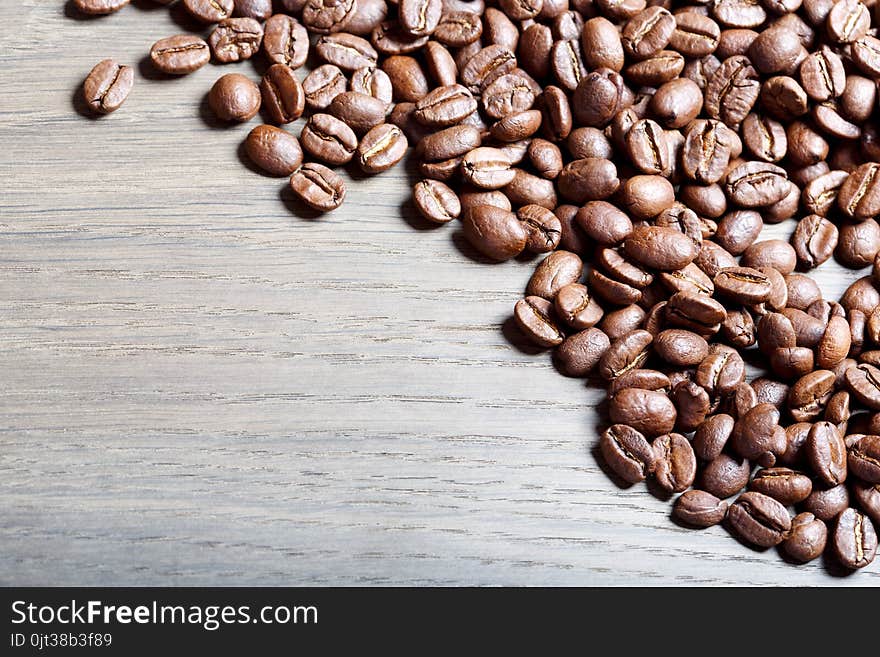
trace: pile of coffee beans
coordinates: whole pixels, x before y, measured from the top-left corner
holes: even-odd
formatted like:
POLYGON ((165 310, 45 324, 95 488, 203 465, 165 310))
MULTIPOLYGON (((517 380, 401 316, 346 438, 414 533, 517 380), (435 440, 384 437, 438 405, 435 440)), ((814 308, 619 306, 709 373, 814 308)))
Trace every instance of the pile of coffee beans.
MULTIPOLYGON (((604 460, 622 485, 650 480, 661 496, 677 494, 672 513, 679 522, 699 528, 723 523, 741 540, 759 548, 778 546, 791 561, 807 562, 828 551, 847 569, 866 567, 875 558, 880 511, 880 127, 877 108, 880 73, 879 2, 850 0, 257 0, 180 0, 209 33, 168 36, 149 52, 157 70, 183 76, 210 62, 238 62, 262 54, 271 65, 259 82, 237 73, 220 76, 209 93, 210 108, 225 122, 250 121, 261 109, 272 124, 254 127, 244 142, 249 157, 269 175, 289 176, 292 191, 311 208, 329 212, 343 204, 346 184, 333 168, 353 164, 368 174, 388 170, 411 150, 421 177, 413 187, 413 203, 427 220, 443 224, 457 219, 467 240, 489 260, 504 261, 526 252, 544 254, 514 311, 516 323, 535 345, 553 350, 555 363, 566 376, 600 379, 607 390, 608 425, 598 441, 604 460), (849 287, 839 301, 826 300, 815 281, 803 273, 833 258, 848 268, 874 267, 849 287), (789 241, 760 239, 764 223, 797 222, 789 241), (281 127, 306 118, 298 137, 281 127), (747 362, 764 373, 747 382, 747 362), (295 71, 309 62, 302 81, 295 71)), ((117 110, 132 87, 132 70, 106 59, 91 72, 85 84, 86 101, 99 113, 117 110)), ((75 0, 85 14, 118 11, 128 0, 75 0)))

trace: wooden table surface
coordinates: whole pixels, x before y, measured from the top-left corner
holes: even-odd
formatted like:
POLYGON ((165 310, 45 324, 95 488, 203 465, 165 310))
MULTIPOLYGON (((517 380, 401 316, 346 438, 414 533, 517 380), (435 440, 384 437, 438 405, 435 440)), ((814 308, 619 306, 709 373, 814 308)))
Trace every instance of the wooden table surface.
MULTIPOLYGON (((403 164, 383 175, 351 182, 343 209, 323 218, 302 212, 280 181, 256 173, 236 152, 250 126, 219 127, 204 110, 204 95, 218 75, 236 69, 257 77, 254 63, 205 68, 184 79, 160 79, 142 61, 154 40, 181 30, 179 16, 145 0, 107 18, 79 20, 58 1, 0 2, 0 41, 4 54, 0 85, 0 228, 4 240, 0 252, 0 583, 10 585, 431 585, 880 584, 880 567, 847 578, 822 563, 790 566, 775 551, 753 552, 717 528, 695 533, 669 521, 670 502, 651 496, 643 485, 621 490, 607 477, 595 455, 601 389, 558 375, 548 356, 525 347, 509 318, 535 263, 486 264, 464 245, 455 226, 429 227, 407 201, 411 175, 403 164), (85 73, 105 56, 138 67, 134 89, 122 110, 104 119, 89 119, 76 95, 85 73)), ((859 274, 829 264, 818 273, 827 297, 835 297, 859 274)), ((784 224, 766 232, 787 237, 792 225, 784 224)))

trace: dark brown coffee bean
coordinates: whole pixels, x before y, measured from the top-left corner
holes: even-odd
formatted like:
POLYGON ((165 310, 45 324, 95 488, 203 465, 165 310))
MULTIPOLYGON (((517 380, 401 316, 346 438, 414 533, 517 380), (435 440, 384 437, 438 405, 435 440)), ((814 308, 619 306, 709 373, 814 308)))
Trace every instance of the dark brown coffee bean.
POLYGON ((479 147, 468 152, 463 158, 461 168, 464 179, 472 185, 485 189, 498 189, 510 183, 515 178, 515 171, 511 167, 510 162, 499 149, 488 147, 479 147))
POLYGON ((357 161, 361 169, 368 173, 378 173, 388 170, 400 161, 406 153, 408 142, 402 131, 396 126, 387 123, 383 123, 372 128, 364 135, 357 147, 357 161))
POLYGON ((447 223, 458 217, 461 212, 461 204, 459 198, 452 189, 440 181, 426 179, 420 181, 414 185, 413 196, 416 207, 425 218, 435 223, 447 223))
POLYGON ((183 5, 191 16, 203 23, 215 23, 227 18, 231 17, 234 9, 234 0, 183 0, 183 5))
POLYGON ((852 45, 851 51, 852 61, 865 73, 870 76, 875 77, 880 76, 880 40, 873 36, 868 35, 856 40, 852 45))
POLYGON ((807 459, 814 472, 826 486, 835 486, 845 481, 847 474, 847 457, 846 448, 843 439, 835 425, 829 422, 822 421, 814 424, 809 433, 805 449, 807 459))
POLYGON ((780 414, 777 408, 771 404, 762 403, 755 406, 737 421, 731 439, 731 444, 736 453, 749 460, 757 460, 773 465, 775 461, 775 455, 783 453, 787 445, 784 430, 778 425, 780 414))
POLYGON ((716 290, 728 298, 740 304, 755 304, 769 300, 772 285, 768 276, 755 269, 747 267, 724 268, 714 277, 713 282, 716 290))
POLYGON ((650 346, 653 339, 652 335, 646 331, 638 329, 626 334, 613 342, 602 358, 599 365, 599 373, 605 380, 612 380, 631 370, 638 369, 644 364, 650 353, 650 346))
POLYGON ((671 381, 667 375, 656 370, 644 369, 635 369, 625 373, 610 382, 607 392, 609 398, 612 397, 622 390, 628 388, 637 388, 647 390, 661 391, 666 392, 671 388, 671 381))
POLYGON ((838 206, 845 214, 858 220, 863 220, 875 217, 880 213, 880 179, 877 179, 877 175, 880 170, 880 164, 874 163, 867 163, 860 166, 852 173, 848 177, 841 187, 837 196, 838 206))
POLYGON ((622 479, 629 483, 637 483, 645 480, 647 476, 653 472, 655 467, 655 459, 654 450, 643 434, 632 427, 625 424, 614 424, 603 432, 600 439, 600 448, 606 464, 622 479))
POLYGON ((533 204, 552 209, 557 206, 557 199, 553 182, 529 173, 522 169, 516 168, 514 172, 513 180, 504 187, 503 191, 508 197, 512 204, 519 206, 533 204))
POLYGON ((874 485, 866 484, 853 480, 852 485, 854 498, 865 513, 876 525, 880 525, 880 485, 874 485))
POLYGON ((809 477, 802 473, 786 468, 766 468, 757 472, 749 485, 749 489, 763 494, 775 499, 784 505, 789 506, 800 502, 806 499, 812 491, 812 483, 809 477))
POLYGON ((627 22, 621 34, 621 39, 625 53, 635 59, 643 59, 659 51, 667 45, 676 27, 676 20, 669 11, 661 7, 653 6, 642 11, 627 22))
POLYGON ((620 183, 616 167, 611 160, 596 158, 584 158, 570 162, 562 168, 556 182, 560 193, 566 199, 576 203, 582 203, 607 198, 618 190, 620 183))
POLYGON ((535 81, 526 77, 525 72, 513 72, 498 77, 486 86, 482 93, 481 100, 484 110, 489 116, 495 119, 501 119, 511 114, 524 111, 531 108, 541 90, 535 81))
POLYGON ((385 103, 378 99, 352 91, 348 91, 339 94, 331 102, 327 109, 328 112, 346 123, 357 133, 363 133, 384 122, 386 107, 385 103))
POLYGON ((670 493, 684 491, 692 485, 696 475, 696 459, 689 441, 682 434, 673 433, 659 436, 651 444, 654 452, 654 477, 662 489, 670 493))
POLYGON ((873 263, 880 249, 880 225, 873 219, 868 219, 861 221, 851 222, 841 222, 839 229, 838 243, 834 254, 838 262, 844 266, 856 269, 864 267, 873 263))
POLYGON ((725 192, 731 200, 741 206, 749 208, 768 206, 780 200, 788 193, 787 176, 785 170, 773 164, 754 161, 750 161, 735 167, 726 175, 725 192))
POLYGON ((482 33, 482 23, 479 15, 464 11, 451 11, 442 14, 437 26, 433 33, 433 37, 442 44, 451 47, 462 47, 478 41, 482 33))
POLYGON ((678 78, 664 83, 652 96, 649 105, 650 111, 660 124, 667 129, 677 129, 682 128, 692 122, 701 111, 703 104, 703 97, 702 92, 696 83, 686 78, 678 78))
POLYGON ((322 65, 309 73, 305 78, 302 83, 306 103, 314 112, 326 109, 334 98, 347 89, 347 80, 342 72, 338 67, 331 65, 322 65))
POLYGON ((819 519, 827 522, 832 520, 845 509, 849 506, 849 494, 845 485, 840 485, 825 489, 815 489, 808 498, 804 501, 803 506, 804 510, 812 513, 819 519))
MULTIPOLYGON (((557 347, 554 355, 557 365, 562 373, 568 376, 579 377, 587 376, 596 366, 610 345, 609 337, 598 328, 591 327, 569 336, 557 347)), ((558 312, 560 292, 556 299, 556 307, 558 312)))
POLYGON ((561 288, 555 296, 555 306, 557 315, 568 325, 576 329, 585 329, 594 326, 603 317, 603 309, 590 294, 587 287, 578 283, 572 283, 561 288))
POLYGON ((686 236, 674 229, 658 226, 637 226, 626 239, 624 243, 624 248, 628 256, 637 262, 647 267, 664 271, 671 271, 681 269, 691 262, 699 252, 699 248, 686 236))
POLYGON ((82 13, 90 15, 104 15, 113 13, 121 9, 128 4, 131 0, 75 0, 74 4, 77 10, 82 13))
POLYGON ((514 311, 514 316, 518 326, 525 336, 535 345, 546 348, 554 347, 562 343, 566 335, 556 326, 552 305, 549 301, 537 296, 530 296, 517 302, 514 311))
POLYGON ((602 68, 607 68, 619 72, 624 66, 624 51, 619 31, 610 20, 603 17, 595 17, 585 22, 581 35, 581 42, 583 46, 583 60, 587 67, 592 70, 602 68))
POLYGON ((693 442, 694 451, 699 458, 704 461, 712 461, 720 456, 732 433, 734 426, 734 418, 726 414, 718 414, 708 417, 696 430, 693 442))
POLYGON ((306 28, 291 16, 283 14, 276 14, 266 21, 264 26, 263 49, 266 55, 271 62, 288 66, 294 69, 301 67, 306 61, 309 50, 309 36, 306 28))
POLYGON ((721 179, 725 172, 730 158, 730 148, 728 143, 729 129, 722 123, 712 120, 698 120, 688 127, 682 153, 682 164, 685 174, 703 184, 711 184, 721 179))
POLYGON ((445 46, 433 41, 429 41, 424 48, 425 63, 428 71, 436 84, 440 86, 447 86, 455 83, 458 75, 458 70, 455 61, 445 46))
POLYGON ((815 517, 812 513, 806 512, 799 514, 792 519, 790 533, 781 546, 787 556, 800 563, 806 563, 817 558, 824 552, 827 542, 827 528, 825 523, 815 517))
POLYGON ((210 91, 208 98, 209 104, 217 117, 222 120, 244 122, 249 120, 255 116, 259 110, 261 103, 261 96, 259 87, 251 80, 241 74, 234 73, 224 75, 216 81, 210 91))
POLYGON ((671 158, 664 131, 655 121, 643 119, 635 123, 627 134, 626 139, 627 154, 634 165, 644 173, 653 174, 668 172, 671 165, 671 158))
MULTIPOLYGON (((661 87, 668 83, 675 81, 685 68, 686 60, 680 53, 670 50, 662 50, 647 59, 635 62, 626 67, 623 73, 627 81, 631 84, 649 87, 661 87)), ((661 97, 666 96, 662 103, 658 103, 657 119, 665 126, 669 120, 669 108, 673 105, 682 107, 688 113, 678 120, 683 125, 693 118, 692 111, 694 103, 690 99, 678 98, 667 89, 661 97), (690 101, 685 104, 684 100, 690 101)), ((694 82, 694 86, 700 95, 697 105, 702 106, 702 89, 694 82)), ((692 82, 687 78, 680 78, 687 82, 692 82)), ((681 88, 687 89, 685 85, 681 88)))
POLYGON ((263 28, 257 20, 250 18, 229 18, 221 21, 211 34, 208 42, 216 60, 221 63, 229 63, 249 59, 258 52, 263 38, 263 28))
POLYGON ((738 536, 747 542, 760 547, 771 547, 779 544, 786 538, 791 527, 791 519, 785 507, 780 503, 772 498, 757 492, 745 492, 730 507, 727 517, 732 528, 738 536))
MULTIPOLYGON (((273 14, 273 5, 272 0, 234 0, 234 12, 236 16, 252 18, 263 22, 273 14)), ((165 2, 162 4, 169 4, 169 2, 165 2)))
POLYGON ((262 105, 274 123, 279 124, 287 124, 299 118, 304 111, 306 99, 302 86, 291 68, 280 64, 271 65, 263 77, 260 86, 262 105))
POLYGON ((294 136, 284 130, 268 125, 260 125, 253 129, 249 134, 245 142, 245 149, 250 159, 263 170, 273 176, 289 176, 301 166, 303 158, 302 150, 298 141, 294 136))
MULTIPOLYGON (((418 149, 423 159, 430 162, 447 160, 455 157, 459 157, 476 149, 481 141, 479 129, 469 125, 458 125, 426 135, 419 144, 418 149)), ((489 174, 491 170, 486 162, 496 161, 486 159, 487 154, 479 153, 472 156, 472 161, 479 161, 481 166, 479 171, 475 171, 473 175, 481 175, 489 184, 489 174)), ((497 168, 501 169, 505 159, 499 151, 490 153, 493 157, 498 159, 499 164, 497 168)))
POLYGON ((525 228, 513 212, 507 211, 493 206, 484 205, 471 208, 462 214, 462 220, 464 235, 473 246, 484 255, 492 259, 499 261, 507 260, 521 253, 525 248, 528 236, 525 228))
POLYGON ((398 19, 405 30, 414 35, 421 36, 432 34, 437 28, 441 18, 443 7, 441 0, 401 0, 398 4, 398 19))
POLYGON ((573 253, 566 251, 555 251, 545 258, 536 268, 526 288, 526 295, 540 296, 552 301, 561 288, 571 283, 576 283, 580 278, 583 271, 583 263, 580 257, 573 253))
POLYGON ((87 76, 83 85, 83 93, 87 104, 93 111, 103 114, 108 114, 117 110, 124 102, 132 89, 134 78, 133 68, 116 63, 113 59, 105 59, 97 64, 87 76))
POLYGON ((670 182, 661 176, 649 175, 636 175, 627 179, 620 190, 618 198, 622 207, 635 219, 648 219, 656 216, 666 209, 672 206, 675 200, 674 188, 670 182))
POLYGON ((847 508, 837 518, 837 525, 833 533, 831 542, 836 556, 843 566, 852 569, 864 568, 873 561, 877 550, 878 540, 876 532, 869 518, 853 508, 847 508))
POLYGON ((184 34, 165 38, 158 41, 151 48, 150 57, 153 64, 158 70, 168 74, 179 75, 187 74, 199 69, 210 61, 211 52, 207 42, 195 35, 184 34))
POLYGON ((719 119, 729 125, 737 125, 748 115, 757 100, 760 90, 760 82, 758 74, 747 57, 736 55, 725 60, 709 80, 706 88, 704 110, 710 118, 719 119))
POLYGON ((666 320, 672 325, 679 326, 692 330, 702 335, 707 335, 717 332, 720 324, 726 318, 726 310, 719 302, 700 293, 686 292, 677 292, 670 297, 665 309, 666 320))
POLYGON ((619 391, 609 402, 609 415, 613 423, 626 424, 647 436, 654 436, 661 435, 671 432, 675 424, 676 416, 676 409, 665 393, 635 388, 629 388, 619 391))
POLYGON ((799 221, 791 239, 792 245, 796 252, 799 264, 803 267, 809 269, 819 266, 830 258, 838 244, 838 230, 836 226, 826 219, 817 215, 809 215, 799 221))
POLYGON ((704 338, 690 331, 679 329, 669 329, 659 333, 654 340, 654 350, 663 360, 677 367, 689 367, 698 365, 708 354, 708 345, 704 338))
POLYGON ((345 71, 353 71, 360 68, 377 66, 378 54, 368 41, 360 37, 346 33, 337 33, 322 36, 316 41, 315 48, 318 54, 326 63, 334 65, 345 71))
POLYGON ((688 490, 677 499, 672 513, 676 519, 688 525, 703 528, 716 525, 723 521, 727 513, 728 504, 710 493, 699 490, 688 490))
POLYGON ((321 164, 313 163, 306 163, 290 177, 290 185, 295 194, 305 203, 314 209, 324 212, 332 211, 341 205, 345 197, 345 188, 344 181, 334 172, 321 164))
POLYGON ((358 146, 357 138, 352 130, 344 122, 329 114, 318 113, 311 116, 301 132, 300 138, 303 148, 311 155, 325 163, 332 165, 340 165, 349 162, 352 158, 358 146))
POLYGON ((862 363, 857 366, 849 368, 844 375, 847 387, 858 401, 873 410, 880 410, 880 369, 867 363, 862 363))
POLYGON ((517 209, 517 217, 523 223, 528 235, 526 249, 534 253, 545 253, 555 250, 559 244, 562 233, 561 222, 551 210, 534 204, 529 204, 517 209))
POLYGON ((700 487, 710 493, 720 498, 728 498, 745 488, 749 480, 751 468, 747 460, 735 458, 723 452, 722 454, 705 465, 702 471, 700 481, 700 487))
POLYGON ((732 346, 740 349, 747 348, 755 344, 757 339, 755 323, 751 315, 746 309, 741 309, 737 310, 729 310, 725 319, 721 322, 720 332, 723 339, 732 346))
POLYGON ((312 31, 321 34, 327 34, 344 31, 355 15, 357 8, 357 0, 308 0, 303 8, 302 17, 303 24, 312 31))
POLYGON ((788 146, 785 128, 781 123, 751 112, 745 119, 741 128, 744 143, 751 153, 759 159, 768 162, 776 162, 780 160, 786 155, 788 146))
POLYGON ((737 385, 743 381, 745 376, 745 366, 739 354, 731 349, 710 353, 699 366, 694 377, 694 381, 705 389, 711 397, 730 393, 734 391, 737 385))
POLYGON ((423 124, 433 127, 444 127, 457 124, 477 109, 477 102, 465 87, 458 84, 436 88, 416 102, 416 109, 414 116, 423 124))
POLYGON ((612 246, 621 242, 629 236, 633 229, 632 222, 626 214, 610 203, 603 201, 589 201, 577 213, 575 221, 582 228, 586 235, 598 243, 612 246))
POLYGON ((678 13, 675 17, 676 26, 670 38, 669 44, 672 48, 686 56, 693 58, 701 57, 711 54, 717 48, 720 36, 720 30, 717 23, 710 18, 693 12, 678 13))
POLYGON ((581 50, 578 42, 574 40, 559 40, 554 43, 550 52, 550 65, 555 79, 562 88, 570 92, 575 90, 587 71, 581 56, 581 50))
MULTIPOLYGON (((356 69, 352 74, 351 79, 351 86, 353 91, 374 97, 389 105, 390 105, 393 99, 393 93, 392 82, 388 75, 382 69, 378 69, 372 66, 356 69)), ((403 128, 405 135, 407 132, 406 127, 397 126, 403 128)), ((389 122, 394 123, 394 122, 389 116, 389 122)))
POLYGON ((840 188, 848 178, 849 174, 844 171, 829 171, 828 173, 818 176, 806 185, 802 194, 802 203, 810 213, 825 216, 835 204, 840 188))
POLYGON ((870 27, 870 14, 866 6, 857 0, 842 0, 833 6, 828 15, 826 26, 828 34, 833 41, 840 44, 846 44, 854 42, 867 34, 870 27))
POLYGON ((853 474, 869 484, 880 484, 880 436, 874 435, 867 435, 856 438, 848 448, 848 469, 853 474))
POLYGON ((599 266, 613 278, 641 290, 651 284, 654 278, 652 274, 628 260, 618 251, 610 248, 598 247, 595 252, 595 264, 599 266))

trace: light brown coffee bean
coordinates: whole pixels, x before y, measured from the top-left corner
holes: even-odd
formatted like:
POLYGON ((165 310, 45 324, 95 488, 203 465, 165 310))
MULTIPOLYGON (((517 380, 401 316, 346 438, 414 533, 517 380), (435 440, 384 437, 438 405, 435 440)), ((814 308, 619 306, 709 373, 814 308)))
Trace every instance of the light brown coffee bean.
POLYGON ((295 194, 306 204, 316 210, 328 212, 338 208, 344 200, 346 192, 344 182, 336 173, 321 164, 313 163, 306 163, 291 176, 290 185, 295 194))
POLYGON ((253 129, 249 134, 245 142, 245 149, 250 159, 259 167, 270 175, 279 176, 289 176, 301 166, 303 158, 302 150, 298 141, 294 136, 284 130, 268 125, 260 125, 253 129))
POLYGON ((93 111, 103 114, 108 114, 117 110, 127 98, 133 86, 134 74, 132 67, 121 65, 110 59, 105 59, 97 64, 87 76, 83 85, 83 94, 86 102, 93 111))
POLYGON ((514 311, 514 316, 518 326, 525 336, 535 345, 546 348, 554 347, 562 343, 565 337, 554 321, 552 304, 545 299, 535 296, 530 296, 517 302, 514 311))

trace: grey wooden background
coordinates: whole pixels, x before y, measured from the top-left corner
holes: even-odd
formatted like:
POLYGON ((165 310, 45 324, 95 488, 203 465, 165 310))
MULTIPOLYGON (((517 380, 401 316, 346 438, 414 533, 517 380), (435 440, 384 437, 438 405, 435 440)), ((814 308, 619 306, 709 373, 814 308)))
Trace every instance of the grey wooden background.
MULTIPOLYGON (((682 529, 668 520, 670 503, 650 496, 642 485, 623 491, 607 478, 594 455, 599 390, 556 374, 547 355, 523 348, 507 320, 533 266, 519 261, 490 267, 462 248, 454 226, 431 228, 418 219, 407 201, 409 179, 404 167, 351 185, 345 208, 327 217, 302 216, 279 181, 254 173, 236 154, 248 127, 218 128, 201 109, 204 94, 222 70, 211 65, 182 80, 159 79, 142 65, 129 101, 117 114, 96 121, 83 115, 74 93, 91 66, 107 55, 136 66, 155 40, 181 29, 167 11, 142 1, 111 17, 81 21, 65 14, 62 1, 0 2, 0 196, 0 583, 42 585, 569 584, 879 584, 880 567, 845 578, 818 562, 801 568, 785 564, 775 551, 755 553, 716 528, 700 533, 682 529)), ((859 274, 826 266, 820 274, 828 297, 835 296, 859 274)), ((235 67, 255 76, 253 63, 244 63, 235 67)))

